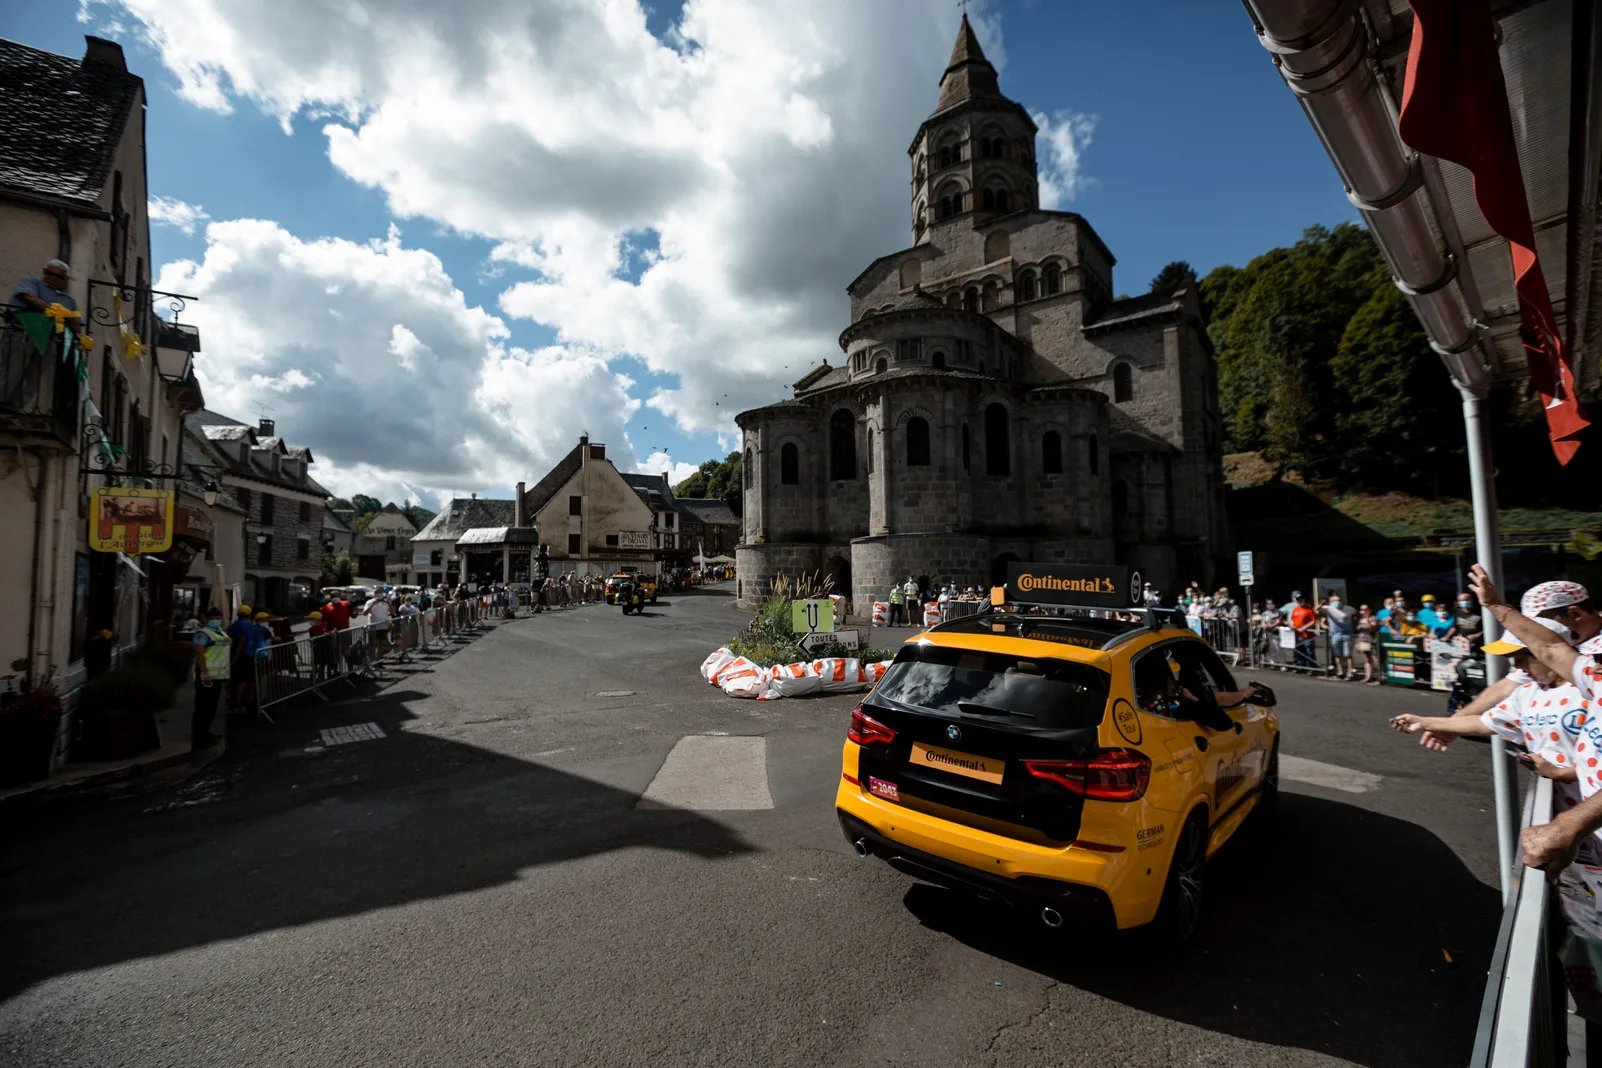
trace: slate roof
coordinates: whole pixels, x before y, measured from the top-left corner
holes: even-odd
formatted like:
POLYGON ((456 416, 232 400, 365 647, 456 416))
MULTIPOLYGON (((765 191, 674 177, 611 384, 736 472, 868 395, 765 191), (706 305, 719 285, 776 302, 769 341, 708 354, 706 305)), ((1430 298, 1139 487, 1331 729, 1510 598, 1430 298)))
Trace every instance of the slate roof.
POLYGON ((456 541, 457 547, 516 545, 536 545, 539 540, 537 530, 531 527, 503 527, 475 527, 464 531, 456 541))
POLYGON ((456 541, 468 530, 487 527, 510 527, 515 519, 515 501, 511 499, 465 498, 454 498, 418 533, 412 537, 412 541, 456 541))
MULTIPOLYGON (((197 432, 211 442, 243 440, 252 443, 245 460, 241 460, 229 450, 217 450, 219 459, 231 474, 286 489, 327 497, 332 495, 305 471, 298 477, 289 475, 280 470, 275 472, 265 458, 270 450, 287 451, 278 437, 258 438, 254 427, 207 409, 202 409, 185 415, 185 429, 197 432)), ((305 457, 308 464, 312 462, 308 449, 305 457)))
MULTIPOLYGON (((98 203, 131 111, 142 90, 142 79, 107 63, 82 61, 7 40, 0 40, 0 112, 4 112, 4 136, 0 136, 0 187, 92 205, 98 203)), ((105 51, 119 46, 103 41, 97 47, 105 51)))
POLYGON ((963 101, 977 97, 1001 97, 996 69, 985 57, 965 11, 948 65, 941 80, 936 114, 963 101))
POLYGON ((179 489, 190 496, 203 499, 207 482, 216 482, 218 495, 215 507, 242 513, 246 511, 239 504, 234 489, 217 479, 215 471, 204 469, 225 466, 227 458, 212 446, 208 438, 194 432, 194 428, 186 426, 183 444, 183 463, 178 480, 179 489))
MULTIPOLYGON (((570 450, 544 477, 525 493, 525 515, 532 519, 566 483, 579 471, 582 464, 582 450, 589 443, 580 443, 570 450)), ((508 516, 506 523, 510 524, 512 517, 508 516)))
POLYGON ((335 533, 354 533, 354 527, 343 519, 334 509, 325 506, 323 518, 323 530, 335 533))
POLYGON ((1179 298, 1183 290, 1177 290, 1170 294, 1148 294, 1111 302, 1095 320, 1084 327, 1086 334, 1132 324, 1145 319, 1164 317, 1179 312, 1183 306, 1179 298))
POLYGON ((686 517, 684 521, 712 525, 726 525, 739 526, 740 520, 733 513, 726 502, 720 499, 678 498, 677 502, 679 510, 686 517))
POLYGON ((658 475, 620 472, 621 477, 645 500, 656 508, 668 511, 676 510, 677 501, 672 492, 671 486, 658 475), (653 496, 658 499, 654 502, 650 501, 653 496))

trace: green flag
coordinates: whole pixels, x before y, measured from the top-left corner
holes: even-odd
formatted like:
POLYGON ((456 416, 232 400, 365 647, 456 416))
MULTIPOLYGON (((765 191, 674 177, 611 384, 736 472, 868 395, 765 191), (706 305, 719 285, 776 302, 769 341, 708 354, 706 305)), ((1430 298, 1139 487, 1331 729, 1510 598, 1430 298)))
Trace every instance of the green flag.
POLYGON ((55 324, 49 317, 39 312, 18 312, 15 317, 22 327, 27 338, 40 353, 47 353, 55 324))

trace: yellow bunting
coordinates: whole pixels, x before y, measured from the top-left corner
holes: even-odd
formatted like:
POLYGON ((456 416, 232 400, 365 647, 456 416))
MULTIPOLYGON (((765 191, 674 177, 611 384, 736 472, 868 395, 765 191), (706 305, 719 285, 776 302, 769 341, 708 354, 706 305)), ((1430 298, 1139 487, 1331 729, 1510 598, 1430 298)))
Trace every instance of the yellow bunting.
POLYGON ((55 333, 59 334, 64 331, 65 320, 69 318, 81 318, 81 313, 77 311, 68 309, 60 303, 53 303, 44 310, 43 314, 55 321, 55 333))

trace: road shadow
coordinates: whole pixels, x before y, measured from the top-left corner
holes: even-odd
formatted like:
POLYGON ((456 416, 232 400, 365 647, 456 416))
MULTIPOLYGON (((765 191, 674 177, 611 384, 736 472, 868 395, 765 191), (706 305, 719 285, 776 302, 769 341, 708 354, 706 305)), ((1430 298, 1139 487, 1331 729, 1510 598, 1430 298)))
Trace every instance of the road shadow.
POLYGON ((0 938, 6 946, 0 977, 0 999, 52 977, 199 946, 509 883, 529 868, 640 846, 716 858, 748 853, 754 848, 725 826, 695 813, 672 809, 635 811, 636 793, 452 740, 403 729, 419 717, 409 707, 426 696, 401 685, 370 698, 280 714, 276 725, 246 718, 233 725, 229 754, 182 788, 110 802, 98 796, 7 808, 7 846, 0 870, 0 938), (375 722, 388 737, 307 751, 319 728, 375 722))
POLYGON ((905 905, 922 923, 978 949, 1066 984, 1164 1018, 1274 1046, 1312 1050, 1375 1068, 1461 1065, 1467 1061, 1500 911, 1499 893, 1477 880, 1442 841, 1415 824, 1324 799, 1285 793, 1280 825, 1257 841, 1232 842, 1209 867, 1209 911, 1195 943, 1179 951, 1160 946, 1146 933, 1049 932, 1035 918, 921 883, 908 891, 905 905))

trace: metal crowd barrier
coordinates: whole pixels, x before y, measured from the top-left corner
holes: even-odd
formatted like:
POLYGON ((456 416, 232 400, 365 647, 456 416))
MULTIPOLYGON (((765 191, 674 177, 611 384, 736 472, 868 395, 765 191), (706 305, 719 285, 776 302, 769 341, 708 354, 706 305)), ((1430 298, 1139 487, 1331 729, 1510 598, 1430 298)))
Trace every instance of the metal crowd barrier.
MULTIPOLYGON (((1561 978, 1558 946, 1564 930, 1563 911, 1552 902, 1554 890, 1543 872, 1517 863, 1506 901, 1482 1002, 1470 1068, 1526 1068, 1566 1063, 1566 994, 1561 978)), ((1552 816, 1553 781, 1536 777, 1526 797, 1522 827, 1546 824, 1552 816)))
POLYGON ((490 618, 493 596, 440 605, 414 614, 394 617, 383 627, 363 622, 346 629, 316 636, 304 635, 266 647, 256 658, 253 665, 254 707, 270 721, 266 708, 307 693, 327 701, 324 686, 342 680, 354 686, 354 677, 375 677, 381 663, 409 663, 414 653, 441 651, 451 637, 476 631, 490 618))

